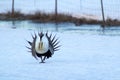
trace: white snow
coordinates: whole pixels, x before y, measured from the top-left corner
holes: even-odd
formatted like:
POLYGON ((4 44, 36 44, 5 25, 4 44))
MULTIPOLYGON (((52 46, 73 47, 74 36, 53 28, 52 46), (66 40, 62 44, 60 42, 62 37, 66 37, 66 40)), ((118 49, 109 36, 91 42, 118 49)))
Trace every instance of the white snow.
POLYGON ((52 58, 46 60, 46 63, 42 64, 38 64, 40 63, 34 59, 31 55, 31 53, 27 52, 27 48, 24 46, 28 45, 26 41, 31 39, 31 33, 35 32, 34 31, 25 29, 16 29, 4 28, 0 28, 0 46, 1 44, 0 51, 0 80, 120 80, 120 43, 120 37, 118 36, 109 36, 99 35, 81 34, 73 32, 54 32, 52 33, 56 33, 59 38, 61 42, 62 47, 61 45, 60 51, 58 51, 54 54, 52 58))

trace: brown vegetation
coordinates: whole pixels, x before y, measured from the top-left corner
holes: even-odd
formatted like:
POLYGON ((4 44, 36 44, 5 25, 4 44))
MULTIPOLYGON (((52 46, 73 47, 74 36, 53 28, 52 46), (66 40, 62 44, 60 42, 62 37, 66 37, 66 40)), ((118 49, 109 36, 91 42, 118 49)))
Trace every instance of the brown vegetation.
MULTIPOLYGON (((89 25, 93 24, 97 24, 102 25, 103 23, 103 21, 91 19, 83 18, 76 18, 72 16, 69 14, 59 14, 55 15, 54 13, 43 13, 38 11, 33 14, 24 14, 19 11, 15 11, 14 16, 11 15, 13 14, 9 11, 5 13, 0 13, 0 20, 30 20, 34 22, 43 23, 51 22, 60 23, 66 22, 73 23, 76 25, 89 24, 89 25)), ((116 19, 114 20, 109 18, 109 19, 106 20, 105 23, 106 26, 120 26, 120 21, 116 19)))
POLYGON ((9 11, 5 13, 0 13, 0 20, 24 20, 25 19, 25 15, 19 11, 15 11, 14 14, 14 16, 12 16, 12 12, 9 11))
POLYGON ((106 25, 109 26, 120 26, 120 21, 116 19, 112 19, 108 18, 106 21, 106 25))

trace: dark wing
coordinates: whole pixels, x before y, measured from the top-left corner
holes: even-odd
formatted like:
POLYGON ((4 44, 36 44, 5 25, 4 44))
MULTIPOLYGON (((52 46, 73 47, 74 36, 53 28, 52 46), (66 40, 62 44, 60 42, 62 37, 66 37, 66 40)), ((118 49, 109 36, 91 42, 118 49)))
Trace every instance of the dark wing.
POLYGON ((27 41, 30 45, 32 47, 26 47, 31 50, 29 51, 31 52, 33 57, 36 59, 37 59, 35 48, 35 43, 37 38, 36 33, 34 37, 32 34, 33 41, 32 42, 28 41, 27 41))
POLYGON ((57 39, 55 34, 54 37, 51 33, 49 36, 47 32, 46 35, 46 36, 49 42, 49 47, 51 54, 54 54, 54 52, 59 50, 60 45, 59 44, 58 37, 57 39), (53 36, 53 37, 52 38, 52 36, 53 36))

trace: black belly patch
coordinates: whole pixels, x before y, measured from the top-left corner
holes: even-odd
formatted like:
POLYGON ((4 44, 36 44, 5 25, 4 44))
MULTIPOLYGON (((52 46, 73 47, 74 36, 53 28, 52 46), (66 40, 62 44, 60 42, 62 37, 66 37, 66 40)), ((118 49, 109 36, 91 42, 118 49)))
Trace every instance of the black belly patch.
POLYGON ((40 54, 36 52, 36 55, 39 57, 46 56, 48 58, 52 56, 52 54, 49 49, 46 53, 42 54, 40 54))

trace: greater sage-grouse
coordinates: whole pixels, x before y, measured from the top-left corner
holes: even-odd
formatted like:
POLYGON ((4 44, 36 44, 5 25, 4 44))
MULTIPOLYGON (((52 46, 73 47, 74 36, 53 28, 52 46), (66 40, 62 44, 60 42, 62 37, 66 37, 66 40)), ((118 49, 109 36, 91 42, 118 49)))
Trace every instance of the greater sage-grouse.
POLYGON ((59 44, 58 37, 57 39, 55 34, 54 37, 51 33, 49 36, 47 31, 46 33, 40 32, 39 34, 38 32, 38 36, 35 32, 33 36, 32 34, 32 39, 34 40, 30 41, 26 41, 29 43, 30 47, 27 47, 30 51, 31 52, 33 57, 38 60, 38 56, 41 60, 41 63, 45 63, 44 62, 46 58, 49 59, 47 58, 52 57, 52 56, 56 50, 57 51, 58 51, 60 46, 59 44))

